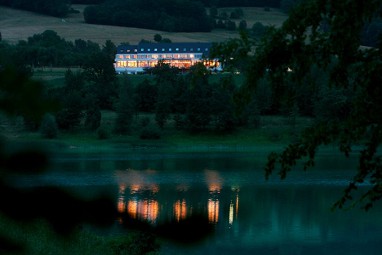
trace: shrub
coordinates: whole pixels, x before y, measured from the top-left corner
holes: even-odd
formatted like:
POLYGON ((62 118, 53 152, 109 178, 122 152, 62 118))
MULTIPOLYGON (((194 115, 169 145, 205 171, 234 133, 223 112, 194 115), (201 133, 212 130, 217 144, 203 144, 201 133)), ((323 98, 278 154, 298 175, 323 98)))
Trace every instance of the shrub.
POLYGON ((142 128, 143 128, 147 127, 150 123, 150 118, 148 117, 144 117, 140 119, 140 124, 142 128))
POLYGON ((97 136, 99 140, 103 140, 108 139, 110 135, 109 134, 108 130, 105 127, 101 126, 102 127, 98 128, 97 132, 97 136))
POLYGON ((52 139, 57 137, 58 133, 58 128, 54 116, 50 114, 46 114, 43 119, 41 123, 40 130, 41 134, 43 138, 52 139))
POLYGON ((161 135, 160 131, 158 127, 153 125, 149 125, 147 126, 141 130, 140 137, 140 139, 149 139, 151 140, 160 139, 161 135))

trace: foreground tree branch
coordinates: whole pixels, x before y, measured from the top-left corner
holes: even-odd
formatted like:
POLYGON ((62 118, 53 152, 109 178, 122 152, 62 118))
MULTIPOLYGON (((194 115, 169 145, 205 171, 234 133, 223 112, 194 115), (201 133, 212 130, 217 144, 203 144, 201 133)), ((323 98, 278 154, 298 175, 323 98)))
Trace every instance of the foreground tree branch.
MULTIPOLYGON (((280 167, 279 174, 281 178, 285 178, 299 160, 305 160, 304 169, 313 166, 317 149, 322 145, 335 144, 341 152, 348 156, 354 145, 359 146, 359 163, 357 172, 342 195, 334 205, 334 208, 343 208, 349 204, 353 206, 357 204, 367 210, 371 208, 374 203, 382 197, 382 164, 378 149, 381 143, 382 133, 382 70, 381 39, 377 47, 371 48, 362 47, 361 42, 362 29, 370 22, 382 16, 382 1, 340 0, 336 1, 324 0, 306 0, 291 12, 290 16, 280 29, 272 29, 257 48, 248 73, 248 82, 244 91, 251 91, 255 89, 259 80, 264 77, 268 78, 275 89, 289 81, 298 86, 304 86, 304 80, 309 74, 312 67, 316 66, 328 74, 328 86, 345 91, 345 97, 335 102, 340 110, 334 117, 320 120, 300 134, 298 141, 286 147, 282 153, 270 153, 266 167, 266 175, 267 179, 275 170, 276 166, 280 167), (361 194, 356 193, 357 187, 364 183, 370 184, 370 188, 361 194)), ((288 97, 292 100, 295 95, 293 90, 288 90, 288 97)))

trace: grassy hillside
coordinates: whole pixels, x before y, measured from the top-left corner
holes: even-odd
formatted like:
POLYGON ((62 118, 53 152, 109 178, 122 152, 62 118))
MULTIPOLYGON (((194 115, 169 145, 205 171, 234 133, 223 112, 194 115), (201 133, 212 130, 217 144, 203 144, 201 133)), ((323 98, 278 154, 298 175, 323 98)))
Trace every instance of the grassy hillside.
MULTIPOLYGON (((123 42, 128 42, 133 44, 137 43, 142 39, 153 40, 154 35, 158 33, 174 42, 211 42, 209 41, 218 42, 237 37, 238 33, 234 31, 218 30, 208 33, 174 33, 143 29, 88 24, 84 23, 83 12, 85 5, 73 5, 73 8, 81 12, 77 14, 71 14, 64 19, 47 16, 26 11, 16 10, 0 6, 0 30, 3 40, 14 44, 20 40, 24 40, 35 34, 41 33, 46 30, 54 30, 62 37, 68 40, 82 39, 89 40, 102 44, 108 39, 118 45, 123 42)), ((287 17, 281 10, 273 9, 269 12, 265 12, 262 8, 242 8, 244 12, 244 18, 247 22, 249 28, 256 22, 260 22, 266 25, 280 26, 287 17)), ((232 8, 221 8, 220 11, 224 10, 229 13, 232 8)))

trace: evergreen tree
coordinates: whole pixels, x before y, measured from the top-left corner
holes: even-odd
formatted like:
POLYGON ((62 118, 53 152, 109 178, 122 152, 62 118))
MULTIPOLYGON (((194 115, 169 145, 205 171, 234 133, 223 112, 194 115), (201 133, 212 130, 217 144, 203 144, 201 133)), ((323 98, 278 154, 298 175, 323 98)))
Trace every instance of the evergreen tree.
POLYGON ((58 92, 57 97, 61 102, 62 108, 56 115, 56 120, 58 125, 60 129, 68 130, 73 129, 79 126, 81 122, 83 115, 84 106, 83 102, 84 96, 84 86, 85 82, 84 80, 84 76, 82 72, 75 72, 68 70, 65 74, 65 87, 58 92))
POLYGON ((213 84, 213 88, 211 102, 211 112, 214 116, 215 121, 214 122, 215 129, 219 131, 228 132, 232 131, 234 128, 236 123, 235 116, 234 111, 235 113, 235 107, 233 98, 235 87, 234 81, 232 75, 222 78, 218 84, 213 84))
POLYGON ((122 79, 122 83, 120 86, 120 90, 119 97, 116 108, 117 117, 116 118, 114 128, 114 133, 124 135, 130 133, 132 128, 134 112, 134 97, 133 95, 134 91, 132 87, 131 83, 126 75, 122 79))
POLYGON ((157 99, 158 89, 158 87, 152 84, 151 83, 148 79, 144 79, 143 81, 138 84, 135 88, 134 94, 135 108, 137 111, 144 112, 155 112, 157 99))
POLYGON ((212 91, 208 81, 208 71, 202 63, 198 63, 191 68, 190 73, 188 78, 189 84, 187 94, 187 99, 186 120, 188 128, 191 132, 196 132, 206 130, 211 120, 211 97, 212 91))
POLYGON ((107 52, 99 52, 97 53, 93 53, 87 60, 84 66, 85 72, 87 79, 92 82, 94 87, 98 102, 101 109, 112 109, 114 100, 117 95, 117 88, 116 75, 115 70, 113 65, 114 59, 107 52))
POLYGON ((58 134, 58 129, 55 118, 54 116, 50 114, 47 114, 43 117, 40 128, 40 132, 43 138, 45 138, 50 139, 57 138, 58 134))
POLYGON ((172 107, 174 96, 174 91, 175 85, 177 81, 177 73, 180 71, 176 68, 174 68, 167 64, 161 62, 151 71, 155 76, 156 85, 158 89, 158 93, 155 112, 155 118, 157 123, 160 128, 163 128, 169 118, 172 111, 172 107))

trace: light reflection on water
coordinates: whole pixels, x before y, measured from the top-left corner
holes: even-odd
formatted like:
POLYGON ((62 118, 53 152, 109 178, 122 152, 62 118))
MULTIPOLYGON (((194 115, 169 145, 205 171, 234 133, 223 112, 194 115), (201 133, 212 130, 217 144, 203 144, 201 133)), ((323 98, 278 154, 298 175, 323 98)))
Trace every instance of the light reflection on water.
MULTIPOLYGON (((164 246, 164 254, 175 254, 179 252, 187 254, 204 254, 208 251, 212 254, 231 254, 238 251, 244 254, 252 254, 256 252, 263 254, 348 254, 353 250, 357 254, 377 254, 376 249, 382 248, 382 221, 379 216, 382 211, 381 207, 377 205, 372 212, 366 213, 357 209, 347 211, 331 212, 330 208, 345 186, 337 185, 339 179, 333 182, 329 180, 323 181, 314 174, 303 181, 299 179, 295 182, 292 176, 287 184, 268 184, 253 179, 253 186, 245 173, 240 177, 235 173, 222 172, 210 169, 202 170, 194 173, 199 182, 195 183, 191 182, 189 176, 183 179, 173 172, 165 173, 155 170, 135 170, 129 169, 116 171, 115 176, 119 186, 118 209, 134 219, 144 220, 154 225, 170 219, 178 222, 191 216, 195 213, 205 213, 209 222, 215 226, 216 232, 207 242, 191 248, 187 246, 187 252, 171 245, 164 246), (352 248, 343 248, 342 252, 332 250, 343 246, 352 248)), ((335 178, 340 178, 341 173, 334 173, 335 178)))
MULTIPOLYGON (((358 210, 330 212, 330 207, 341 194, 352 173, 349 169, 354 166, 354 161, 347 164, 342 163, 336 158, 326 154, 318 163, 316 169, 306 172, 292 171, 285 181, 281 181, 274 175, 270 181, 265 181, 262 167, 251 154, 236 155, 205 154, 179 155, 168 157, 140 155, 136 157, 112 159, 61 160, 56 166, 57 171, 38 177, 32 177, 18 181, 20 185, 52 185, 81 187, 89 193, 90 188, 110 187, 116 202, 116 207, 121 214, 126 214, 132 219, 146 221, 154 226, 169 220, 180 222, 193 215, 202 213, 215 228, 215 234, 203 243, 184 249, 175 247, 168 243, 162 245, 162 254, 270 254, 379 254, 382 248, 382 207, 378 204, 368 213, 358 210)), ((124 217, 118 219, 122 225, 124 217)))

